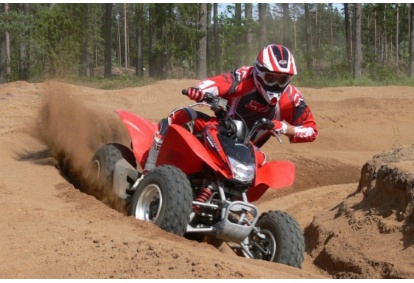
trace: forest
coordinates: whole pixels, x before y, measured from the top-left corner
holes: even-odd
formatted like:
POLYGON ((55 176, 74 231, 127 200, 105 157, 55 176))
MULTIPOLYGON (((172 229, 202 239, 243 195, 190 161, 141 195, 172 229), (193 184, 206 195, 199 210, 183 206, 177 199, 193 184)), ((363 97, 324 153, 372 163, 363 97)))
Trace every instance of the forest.
POLYGON ((65 79, 82 80, 104 78, 126 77, 135 81, 153 79, 184 78, 200 79, 245 65, 252 65, 259 50, 266 44, 277 43, 287 46, 293 53, 298 68, 297 83, 304 86, 354 85, 358 84, 379 85, 402 84, 414 86, 414 4, 399 3, 346 3, 342 4, 326 3, 238 3, 232 4, 182 3, 1 3, 0 10, 0 83, 19 80, 36 81, 51 79, 65 79), (122 70, 118 74, 113 70, 122 70))

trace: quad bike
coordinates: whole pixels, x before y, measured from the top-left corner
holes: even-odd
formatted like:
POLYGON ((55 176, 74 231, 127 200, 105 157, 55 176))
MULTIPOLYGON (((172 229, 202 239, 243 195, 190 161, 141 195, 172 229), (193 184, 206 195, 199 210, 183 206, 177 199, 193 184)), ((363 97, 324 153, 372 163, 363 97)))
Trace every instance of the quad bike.
POLYGON ((189 107, 208 106, 215 114, 215 123, 206 126, 202 133, 195 135, 191 132, 191 127, 170 124, 160 150, 155 169, 145 174, 137 169, 137 165, 144 167, 157 125, 144 118, 122 110, 115 111, 120 117, 127 129, 131 138, 131 148, 115 143, 104 145, 95 152, 89 167, 93 170, 95 178, 108 185, 109 193, 128 204, 128 214, 139 220, 150 221, 164 230, 181 236, 194 235, 207 235, 228 244, 238 254, 249 258, 281 263, 300 268, 303 262, 305 245, 301 228, 293 217, 283 211, 270 211, 260 215, 257 207, 251 203, 259 199, 269 187, 275 189, 289 186, 294 182, 295 169, 292 163, 285 161, 266 161, 263 153, 250 141, 254 133, 259 130, 271 131, 282 142, 273 129, 273 123, 267 119, 261 119, 249 130, 243 120, 231 119, 227 114, 227 100, 206 93, 204 99, 189 107))

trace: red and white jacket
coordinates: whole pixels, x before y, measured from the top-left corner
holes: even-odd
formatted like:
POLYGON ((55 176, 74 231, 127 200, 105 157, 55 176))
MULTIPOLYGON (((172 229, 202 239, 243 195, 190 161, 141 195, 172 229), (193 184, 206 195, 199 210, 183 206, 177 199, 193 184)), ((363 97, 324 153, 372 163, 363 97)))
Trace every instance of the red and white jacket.
MULTIPOLYGON (((301 93, 292 85, 288 85, 276 105, 269 105, 258 91, 255 85, 253 75, 253 66, 242 67, 232 72, 224 73, 201 81, 195 85, 205 92, 209 92, 224 98, 228 100, 230 109, 229 114, 233 117, 237 118, 236 113, 242 117, 250 128, 258 119, 265 118, 273 120, 285 121, 295 127, 295 133, 293 137, 290 137, 290 142, 294 143, 307 142, 311 142, 315 140, 318 134, 318 130, 312 113, 305 101, 301 93)), ((255 135, 253 141, 257 147, 261 147, 269 138, 271 134, 262 132, 255 135)))

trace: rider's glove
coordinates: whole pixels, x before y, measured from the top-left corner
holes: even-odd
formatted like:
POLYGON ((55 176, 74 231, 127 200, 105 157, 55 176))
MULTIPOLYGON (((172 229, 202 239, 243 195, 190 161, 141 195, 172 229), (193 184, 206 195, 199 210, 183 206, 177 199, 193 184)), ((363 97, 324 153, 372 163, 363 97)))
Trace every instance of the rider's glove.
POLYGON ((273 130, 274 130, 279 134, 286 134, 287 130, 287 124, 283 122, 277 120, 273 120, 273 124, 274 124, 273 130))
POLYGON ((188 87, 188 97, 192 100, 197 101, 201 101, 204 97, 204 93, 198 88, 194 87, 190 87, 189 89, 188 87))

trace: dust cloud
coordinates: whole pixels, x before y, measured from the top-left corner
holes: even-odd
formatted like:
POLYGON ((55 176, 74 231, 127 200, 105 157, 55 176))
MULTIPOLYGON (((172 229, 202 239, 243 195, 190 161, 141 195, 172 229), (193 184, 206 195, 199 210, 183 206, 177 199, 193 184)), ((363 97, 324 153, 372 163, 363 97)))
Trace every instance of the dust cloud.
POLYGON ((87 182, 87 169, 95 151, 101 146, 110 142, 115 142, 128 144, 129 138, 123 124, 114 113, 102 110, 96 107, 90 107, 69 89, 65 88, 58 84, 51 84, 45 91, 42 104, 38 113, 35 127, 36 137, 48 147, 51 155, 55 158, 59 169, 64 177, 68 179, 74 186, 82 191, 95 195, 99 199, 103 198, 96 192, 91 192, 91 188, 88 188, 87 182))

